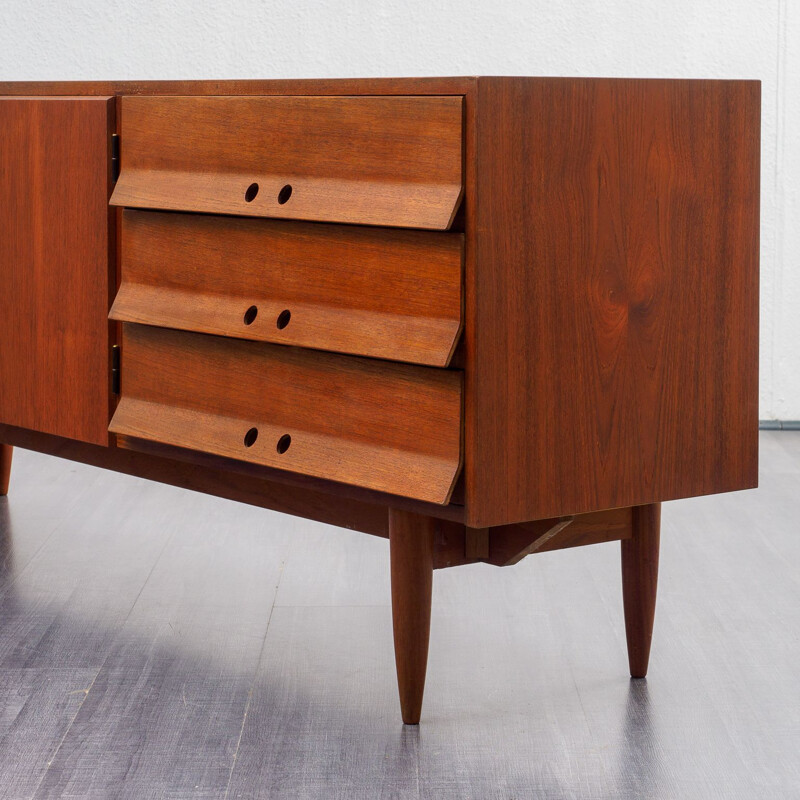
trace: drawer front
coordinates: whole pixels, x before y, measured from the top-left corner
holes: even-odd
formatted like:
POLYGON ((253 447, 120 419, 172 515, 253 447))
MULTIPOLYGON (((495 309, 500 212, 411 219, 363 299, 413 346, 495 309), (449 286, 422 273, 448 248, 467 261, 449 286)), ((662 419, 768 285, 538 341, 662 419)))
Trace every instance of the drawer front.
POLYGON ((123 326, 122 353, 122 396, 109 430, 113 433, 200 451, 431 502, 447 504, 460 468, 461 442, 462 377, 460 372, 374 361, 280 346, 128 324, 123 326))
POLYGON ((111 312, 112 319, 436 366, 447 366, 461 331, 463 235, 455 233, 439 233, 126 210, 122 222, 122 282, 111 312))
POLYGON ((148 97, 128 96, 121 98, 121 172, 111 203, 122 206, 446 230, 451 224, 462 194, 462 98, 457 96, 403 97, 148 97))

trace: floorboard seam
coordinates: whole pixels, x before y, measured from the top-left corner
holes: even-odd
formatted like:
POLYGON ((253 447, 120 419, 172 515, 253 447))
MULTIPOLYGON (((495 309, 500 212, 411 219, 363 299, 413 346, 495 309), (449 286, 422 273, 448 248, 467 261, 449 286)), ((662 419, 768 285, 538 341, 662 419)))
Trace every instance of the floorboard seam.
MULTIPOLYGON (((83 495, 88 491, 90 487, 84 487, 73 499, 64 513, 59 516, 55 521, 49 533, 41 543, 39 547, 32 553, 25 564, 18 570, 10 581, 1 588, 0 593, 0 598, 4 597, 8 592, 20 579, 35 561, 36 557, 40 554, 56 533, 66 522, 71 511, 77 504, 83 495)), ((5 498, 6 505, 11 505, 10 495, 5 498)), ((98 480, 96 475, 94 480, 90 482, 90 486, 98 480)))
POLYGON ((112 651, 118 635, 123 630, 143 592, 174 535, 174 530, 167 537, 140 589, 133 601, 125 618, 120 624, 117 632, 110 642, 104 657, 98 668, 92 681, 84 696, 52 755, 48 761, 47 766, 31 798, 35 798, 42 784, 49 773, 53 763, 55 762, 63 744, 95 683, 97 678, 104 668, 112 651))
POLYGON ((128 612, 120 624, 116 634, 109 644, 108 651, 100 667, 100 671, 104 668, 113 647, 119 634, 125 627, 151 578, 162 558, 168 546, 176 534, 174 530, 166 537, 161 549, 154 560, 153 564, 141 586, 136 596, 131 604, 128 612))
POLYGON ((283 575, 286 558, 281 564, 273 598, 265 630, 259 655, 254 668, 239 734, 234 752, 224 795, 224 800, 228 800, 232 778, 236 765, 239 751, 251 703, 255 685, 263 657, 272 616, 276 606, 276 602, 280 585, 283 575))
POLYGON ((56 758, 63 744, 84 704, 102 669, 102 664, 96 671, 88 688, 84 691, 84 695, 77 707, 62 736, 47 762, 47 765, 31 796, 32 799, 36 797, 56 758))

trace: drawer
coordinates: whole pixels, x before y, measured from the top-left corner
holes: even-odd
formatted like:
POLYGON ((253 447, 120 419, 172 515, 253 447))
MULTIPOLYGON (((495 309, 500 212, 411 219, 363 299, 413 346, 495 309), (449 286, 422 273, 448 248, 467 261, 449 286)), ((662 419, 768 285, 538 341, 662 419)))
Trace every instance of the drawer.
POLYGON ((461 444, 462 376, 460 372, 385 362, 133 324, 123 325, 121 398, 109 430, 116 434, 167 444, 436 503, 447 504, 460 469, 461 444))
POLYGON ((126 96, 121 99, 121 172, 110 203, 120 206, 446 230, 454 218, 462 193, 462 98, 457 96, 335 97, 282 96, 274 97, 152 97, 126 96))
POLYGON ((440 233, 214 216, 124 210, 121 249, 122 281, 111 312, 111 319, 436 366, 447 366, 461 331, 463 235, 456 233, 440 233))

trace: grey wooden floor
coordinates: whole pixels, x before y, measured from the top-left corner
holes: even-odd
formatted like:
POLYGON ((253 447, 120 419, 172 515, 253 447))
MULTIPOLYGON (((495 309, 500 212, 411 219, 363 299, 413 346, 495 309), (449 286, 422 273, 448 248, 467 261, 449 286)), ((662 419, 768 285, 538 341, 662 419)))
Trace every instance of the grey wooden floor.
POLYGON ((401 726, 395 690, 389 602, 388 542, 17 450, 10 496, 0 502, 0 796, 11 798, 403 798, 800 798, 800 433, 762 433, 762 478, 760 490, 665 504, 660 591, 650 675, 646 682, 627 679, 616 543, 534 556, 507 570, 479 565, 436 573, 427 700, 419 729, 401 726))

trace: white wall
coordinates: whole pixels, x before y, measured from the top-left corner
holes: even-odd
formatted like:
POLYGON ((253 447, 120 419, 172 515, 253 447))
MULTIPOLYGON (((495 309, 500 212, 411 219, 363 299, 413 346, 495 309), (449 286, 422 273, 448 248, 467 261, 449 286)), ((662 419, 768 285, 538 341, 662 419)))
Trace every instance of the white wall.
POLYGON ((542 0, 423 0, 336 2, 232 0, 154 2, 130 0, 2 0, 0 7, 0 80, 327 77, 496 74, 726 78, 762 79, 762 243, 761 418, 800 419, 800 0, 574 0, 562 3, 542 0))

